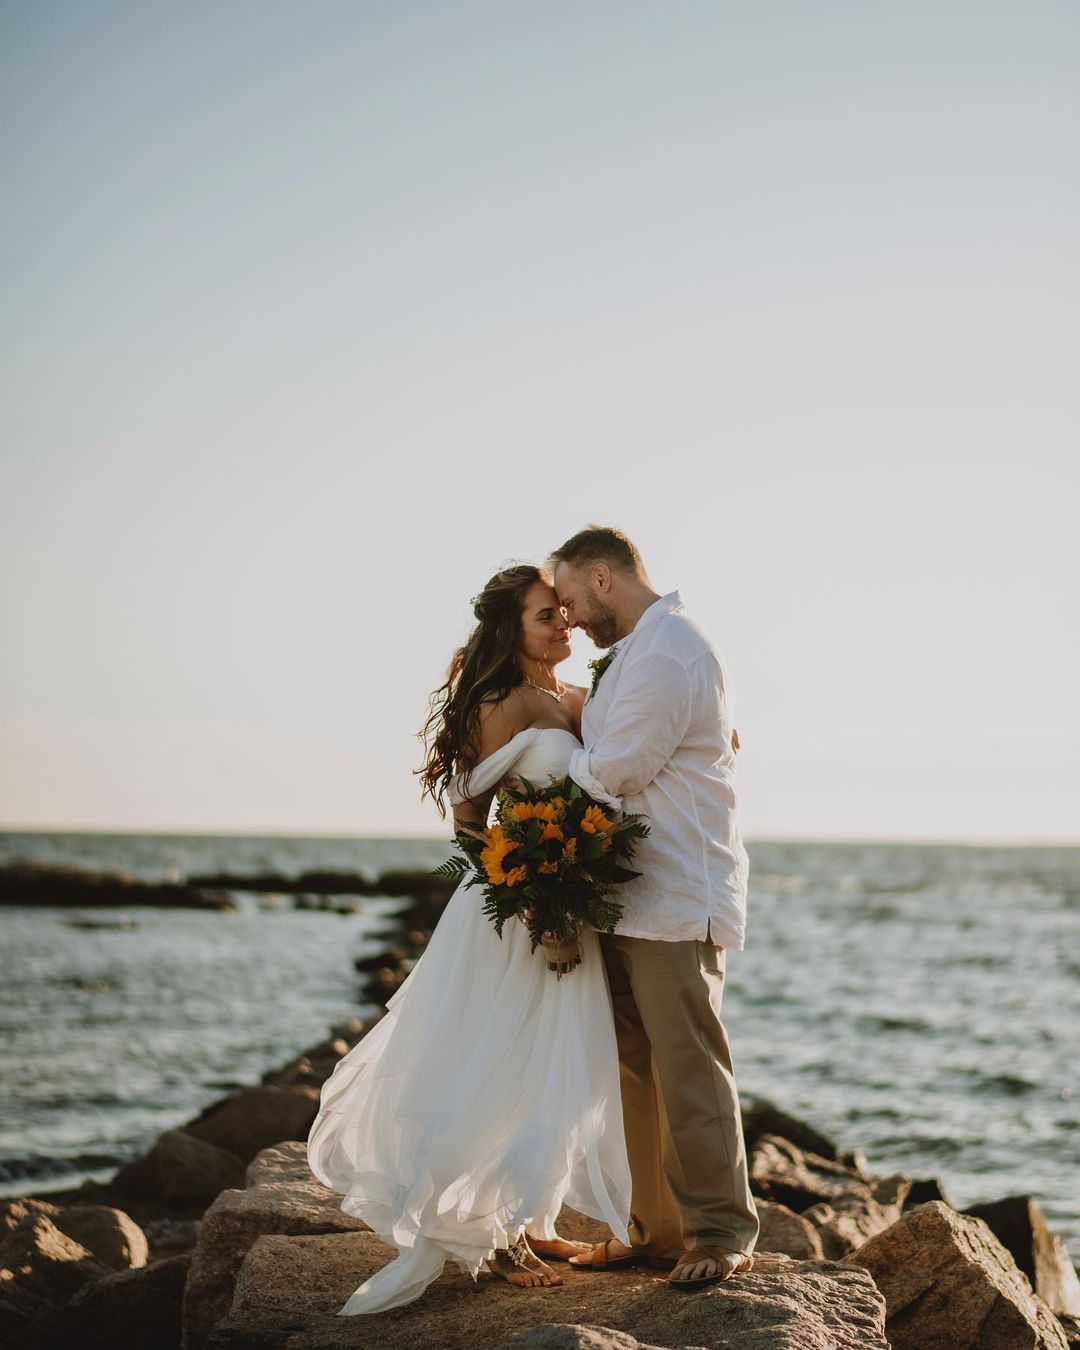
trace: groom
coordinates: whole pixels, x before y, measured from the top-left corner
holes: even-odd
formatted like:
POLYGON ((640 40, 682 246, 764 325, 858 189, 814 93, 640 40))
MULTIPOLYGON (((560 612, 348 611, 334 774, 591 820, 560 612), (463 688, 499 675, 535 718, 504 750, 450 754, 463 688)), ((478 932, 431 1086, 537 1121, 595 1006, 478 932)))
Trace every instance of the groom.
POLYGON ((571 757, 570 776, 597 801, 647 816, 651 833, 638 846, 636 860, 643 874, 620 889, 624 910, 615 935, 600 935, 611 990, 619 1049, 626 1141, 632 1177, 631 1249, 612 1238, 571 1263, 603 1269, 645 1259, 673 1268, 668 1279, 683 1289, 713 1283, 750 1268, 760 1225, 750 1189, 738 1097, 726 1034, 720 1016, 727 949, 744 946, 748 860, 738 829, 733 781, 735 748, 725 666, 705 630, 686 611, 678 590, 662 596, 652 589, 637 548, 619 529, 591 526, 572 537, 549 557, 555 587, 572 627, 581 627, 599 648, 608 648, 583 710, 582 747, 571 757))

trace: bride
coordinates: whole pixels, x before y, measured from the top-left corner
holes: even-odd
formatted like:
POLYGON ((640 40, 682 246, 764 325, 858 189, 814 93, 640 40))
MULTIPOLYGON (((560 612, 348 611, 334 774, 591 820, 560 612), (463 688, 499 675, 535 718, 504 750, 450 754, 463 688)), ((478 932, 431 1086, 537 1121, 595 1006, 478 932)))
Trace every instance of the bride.
MULTIPOLYGON (((604 1223, 626 1244, 631 1184, 624 1137, 618 1059, 609 990, 595 930, 581 933, 582 964, 557 981, 522 923, 507 923, 501 940, 482 912, 481 892, 462 883, 453 894, 417 965, 387 1004, 386 1015, 340 1060, 322 1089, 320 1109, 308 1137, 308 1160, 315 1177, 344 1197, 341 1205, 398 1250, 398 1257, 354 1290, 339 1314, 380 1312, 418 1298, 451 1259, 475 1277, 483 1264, 513 1285, 560 1285, 562 1281, 541 1257, 567 1259, 589 1247, 560 1240, 554 1225, 563 1203, 604 1223)), ((578 741, 585 690, 558 682, 554 668, 570 654, 569 626, 549 580, 537 567, 519 564, 497 573, 474 600, 475 629, 451 662, 445 683, 434 693, 424 732, 427 755, 420 779, 444 815, 448 797, 462 846, 472 843, 461 831, 484 825, 498 786, 521 775, 538 785, 564 775, 578 741)))

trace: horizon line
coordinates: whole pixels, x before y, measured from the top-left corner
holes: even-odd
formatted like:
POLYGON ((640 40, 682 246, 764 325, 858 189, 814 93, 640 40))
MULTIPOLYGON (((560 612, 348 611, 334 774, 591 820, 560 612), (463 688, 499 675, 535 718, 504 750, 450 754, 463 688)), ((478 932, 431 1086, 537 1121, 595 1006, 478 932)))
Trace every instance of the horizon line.
MULTIPOLYGON (((40 826, 0 825, 0 835, 15 834, 103 835, 120 837, 135 836, 190 838, 308 839, 313 840, 435 842, 444 839, 440 833, 421 834, 398 831, 376 834, 331 831, 326 832, 280 829, 246 830, 187 829, 140 827, 119 828, 108 826, 40 826)), ((774 834, 745 835, 744 844, 805 844, 906 846, 919 847, 1080 848, 1080 838, 1043 837, 993 838, 969 836, 844 835, 774 834)), ((454 843, 448 828, 448 843, 454 843)))

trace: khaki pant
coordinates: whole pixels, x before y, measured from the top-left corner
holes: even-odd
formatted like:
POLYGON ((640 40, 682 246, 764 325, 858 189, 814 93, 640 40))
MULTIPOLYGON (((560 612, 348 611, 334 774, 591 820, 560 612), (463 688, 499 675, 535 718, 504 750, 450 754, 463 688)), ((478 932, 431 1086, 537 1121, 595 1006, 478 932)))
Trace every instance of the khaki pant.
POLYGON ((738 1098, 727 1037, 719 1016, 727 957, 724 949, 701 941, 666 941, 600 934, 610 984, 619 1051, 625 1131, 632 1179, 630 1235, 633 1246, 657 1261, 672 1261, 699 1244, 752 1253, 760 1227, 751 1192, 738 1098))

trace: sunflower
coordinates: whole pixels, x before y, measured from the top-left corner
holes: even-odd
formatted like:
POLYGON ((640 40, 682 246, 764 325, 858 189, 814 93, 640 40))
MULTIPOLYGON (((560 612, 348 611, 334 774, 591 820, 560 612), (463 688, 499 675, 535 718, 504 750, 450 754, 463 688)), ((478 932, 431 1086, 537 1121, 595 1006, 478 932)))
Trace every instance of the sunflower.
POLYGON ((538 865, 538 872, 541 874, 553 874, 558 872, 559 868, 559 864, 556 860, 555 862, 543 862, 538 865))
POLYGON ((495 825, 485 832, 486 847, 481 851, 481 862, 487 874, 489 882, 493 884, 505 884, 507 874, 502 865, 505 858, 516 846, 515 842, 508 838, 500 825, 495 825))
POLYGON ((588 807, 581 821, 581 828, 584 833, 606 836, 614 829, 614 824, 599 807, 593 805, 588 807))
POLYGON ((541 842, 548 840, 555 840, 560 843, 565 841, 565 837, 563 831, 558 825, 552 823, 548 823, 544 825, 540 838, 541 842))
POLYGON ((554 820, 556 812, 555 803, 533 802, 518 802, 511 809, 511 815, 515 820, 522 822, 533 819, 549 822, 554 820))
POLYGON ((512 887, 526 879, 528 870, 524 864, 510 870, 505 873, 505 886, 512 887))

